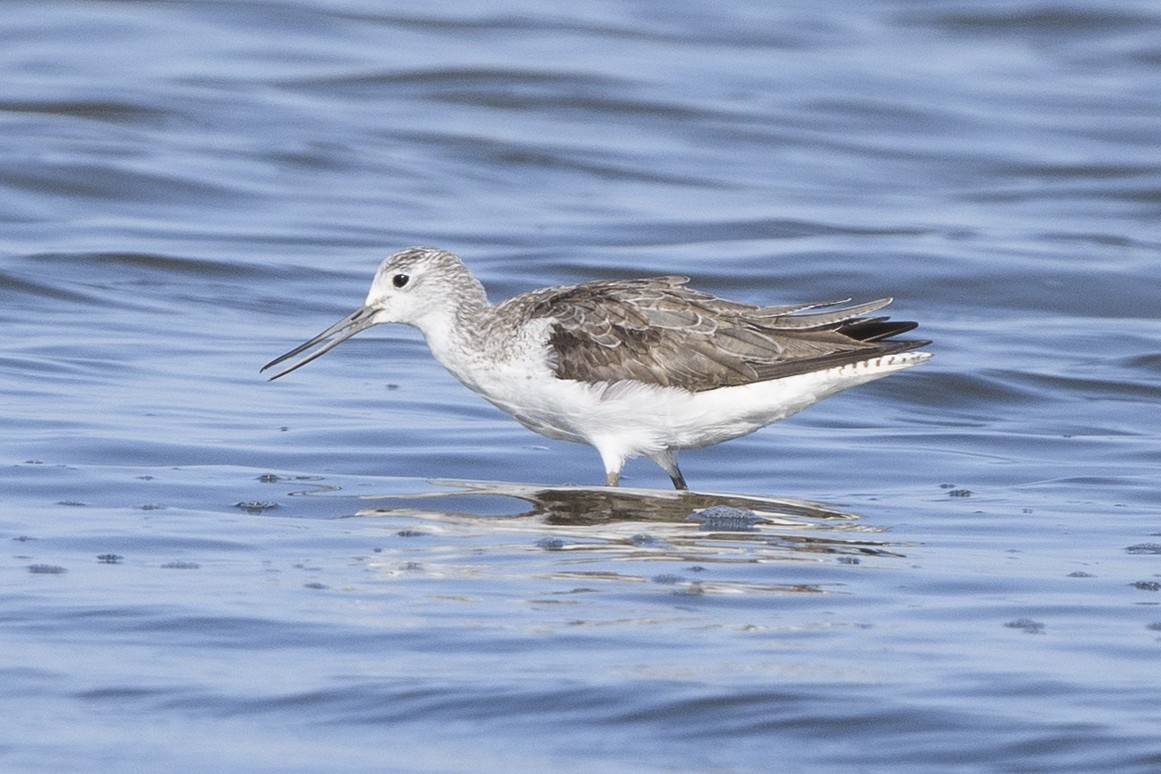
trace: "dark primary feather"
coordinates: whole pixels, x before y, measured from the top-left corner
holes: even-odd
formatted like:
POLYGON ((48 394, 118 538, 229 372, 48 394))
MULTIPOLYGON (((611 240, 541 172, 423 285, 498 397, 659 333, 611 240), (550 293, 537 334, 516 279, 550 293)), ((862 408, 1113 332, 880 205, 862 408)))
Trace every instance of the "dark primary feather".
POLYGON ((687 277, 658 277, 638 280, 595 281, 573 286, 549 288, 513 298, 500 306, 518 306, 528 317, 553 319, 549 342, 558 378, 591 381, 635 380, 656 385, 680 387, 694 392, 767 380, 838 366, 914 349, 930 342, 919 340, 889 340, 916 327, 915 322, 893 322, 884 317, 860 317, 890 304, 891 298, 835 309, 843 301, 798 306, 760 307, 728 301, 684 287, 687 277), (830 311, 809 311, 830 306, 830 311))

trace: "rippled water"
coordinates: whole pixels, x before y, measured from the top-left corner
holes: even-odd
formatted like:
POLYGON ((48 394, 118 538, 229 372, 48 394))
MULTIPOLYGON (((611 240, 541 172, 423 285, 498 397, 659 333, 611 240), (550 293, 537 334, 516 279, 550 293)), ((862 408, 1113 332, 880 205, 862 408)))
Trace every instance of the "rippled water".
POLYGON ((767 2, 413 5, 301 0, 289 3, 9 3, 0 33, 0 318, 7 336, 0 352, 0 708, 0 765, 6 770, 806 770, 1154 771, 1161 767, 1161 502, 1157 487, 1161 450, 1161 238, 1161 14, 1152 2, 771 4, 767 2), (629 463, 621 493, 603 491, 596 452, 532 435, 453 382, 409 329, 381 328, 272 385, 256 369, 358 305, 382 255, 409 244, 435 244, 461 253, 497 298, 550 283, 658 273, 688 273, 698 288, 759 303, 895 296, 895 316, 920 320, 937 358, 920 368, 849 392, 749 438, 682 455, 685 474, 699 494, 677 495, 649 461, 629 463), (755 517, 698 521, 689 514, 714 505, 747 508, 755 517))

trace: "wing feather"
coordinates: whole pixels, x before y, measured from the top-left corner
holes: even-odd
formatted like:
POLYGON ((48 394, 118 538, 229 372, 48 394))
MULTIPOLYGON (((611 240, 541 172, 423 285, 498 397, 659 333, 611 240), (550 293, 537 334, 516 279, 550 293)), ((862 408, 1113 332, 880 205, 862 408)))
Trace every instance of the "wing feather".
POLYGON ((917 326, 912 322, 892 322, 884 317, 862 317, 892 303, 890 298, 844 307, 847 300, 801 305, 761 307, 726 300, 686 288, 686 277, 669 276, 635 280, 607 280, 535 291, 503 302, 514 319, 549 319, 549 360, 559 378, 612 383, 627 380, 683 388, 694 392, 761 381, 857 362, 926 345, 926 340, 887 340, 917 326))

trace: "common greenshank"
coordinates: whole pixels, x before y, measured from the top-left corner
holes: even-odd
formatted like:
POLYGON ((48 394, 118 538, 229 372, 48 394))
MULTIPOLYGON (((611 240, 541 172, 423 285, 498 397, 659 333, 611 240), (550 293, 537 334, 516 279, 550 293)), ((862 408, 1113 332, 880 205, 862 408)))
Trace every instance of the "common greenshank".
POLYGON ((662 468, 678 490, 688 488, 675 458, 678 450, 709 446, 748 434, 796 413, 830 395, 927 361, 931 353, 912 351, 931 342, 892 338, 915 328, 918 323, 863 316, 889 305, 889 298, 843 307, 849 300, 785 306, 757 306, 725 300, 687 288, 688 278, 675 276, 622 280, 602 280, 531 291, 492 305, 482 285, 456 255, 437 248, 412 247, 391 255, 379 267, 364 305, 324 331, 261 368, 262 372, 308 351, 308 355, 269 377, 274 380, 308 363, 363 330, 384 323, 404 323, 420 329, 435 359, 462 383, 538 434, 595 446, 604 464, 607 486, 617 486, 625 459, 645 455, 662 468))

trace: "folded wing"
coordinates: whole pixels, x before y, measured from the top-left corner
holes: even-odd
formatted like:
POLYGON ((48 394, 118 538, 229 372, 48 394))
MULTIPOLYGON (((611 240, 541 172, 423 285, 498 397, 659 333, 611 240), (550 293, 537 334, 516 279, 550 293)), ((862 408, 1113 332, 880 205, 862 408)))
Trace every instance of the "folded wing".
POLYGON ((929 341, 892 339, 915 328, 918 323, 865 316, 890 304, 890 298, 844 307, 847 300, 795 306, 761 307, 728 301, 685 288, 685 277, 658 277, 649 279, 597 281, 567 287, 549 288, 514 298, 504 304, 520 304, 528 318, 552 320, 549 338, 550 364, 560 379, 613 382, 627 380, 699 391, 751 383, 850 364, 923 346, 929 341))

